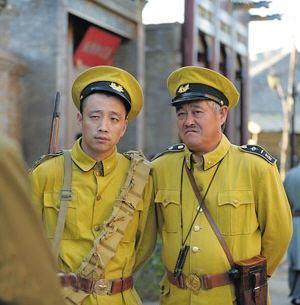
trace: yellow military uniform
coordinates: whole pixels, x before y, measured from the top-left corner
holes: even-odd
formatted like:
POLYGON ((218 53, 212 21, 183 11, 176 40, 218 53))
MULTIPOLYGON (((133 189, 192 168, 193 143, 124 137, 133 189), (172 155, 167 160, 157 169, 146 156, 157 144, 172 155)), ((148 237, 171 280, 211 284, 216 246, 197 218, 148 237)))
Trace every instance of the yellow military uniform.
MULTIPOLYGON (((104 222, 110 217, 115 202, 125 181, 130 162, 125 156, 114 151, 112 155, 98 163, 82 150, 79 139, 74 145, 71 152, 72 162, 72 201, 69 203, 65 227, 62 237, 59 258, 59 270, 65 272, 76 272, 86 255, 91 251, 94 241, 100 233, 104 222)), ((105 267, 104 274, 105 279, 116 279, 132 275, 151 253, 155 241, 145 243, 148 248, 143 248, 142 239, 148 237, 143 233, 148 219, 153 219, 155 213, 149 208, 152 192, 152 180, 150 176, 144 192, 132 219, 129 224, 114 256, 105 267)), ((46 161, 35 168, 32 173, 32 179, 35 201, 46 228, 48 238, 52 240, 54 235, 60 202, 59 194, 62 186, 64 166, 64 156, 58 156, 46 161)), ((82 304, 140 304, 140 300, 133 288, 113 295, 103 295, 91 294, 86 297, 82 304)), ((153 220, 149 222, 153 226, 153 220)))
POLYGON ((60 289, 55 271, 55 264, 47 241, 43 233, 42 226, 32 206, 29 180, 18 148, 10 142, 1 138, 0 143, 0 245, 0 300, 13 304, 28 305, 43 305, 64 304, 63 299, 60 293, 60 289))
MULTIPOLYGON (((260 156, 244 151, 239 147, 232 145, 224 135, 216 149, 204 155, 202 160, 195 162, 192 153, 182 144, 177 151, 166 152, 153 161, 154 169, 153 173, 155 200, 159 222, 159 228, 163 243, 162 256, 164 264, 169 271, 173 272, 182 242, 188 231, 197 212, 198 202, 188 179, 187 174, 182 165, 185 157, 188 167, 193 167, 193 174, 203 197, 219 162, 221 163, 206 198, 205 202, 229 248, 235 261, 249 258, 262 253, 267 259, 267 272, 269 277, 278 265, 284 254, 291 237, 292 230, 290 208, 276 166, 260 156)), ((195 274, 199 276, 207 274, 218 274, 227 272, 230 268, 228 260, 216 236, 201 209, 187 241, 190 248, 183 270, 184 275, 195 274)), ((233 284, 205 290, 201 289, 198 294, 193 294, 190 289, 181 289, 169 283, 165 276, 161 284, 161 304, 166 305, 184 304, 199 305, 217 304, 228 305, 235 304, 235 296, 233 284)))

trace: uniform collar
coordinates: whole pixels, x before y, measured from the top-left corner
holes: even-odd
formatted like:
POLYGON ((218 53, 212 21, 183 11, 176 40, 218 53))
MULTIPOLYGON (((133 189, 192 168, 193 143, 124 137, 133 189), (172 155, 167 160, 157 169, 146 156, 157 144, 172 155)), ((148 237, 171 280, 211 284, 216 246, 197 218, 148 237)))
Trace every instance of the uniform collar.
POLYGON ((226 136, 223 134, 220 142, 216 148, 212 151, 203 155, 200 159, 196 161, 196 159, 192 152, 187 148, 187 145, 185 148, 185 156, 187 164, 188 167, 191 168, 192 164, 195 164, 195 167, 200 170, 207 170, 212 167, 216 165, 218 162, 222 160, 227 153, 230 147, 230 143, 226 136))
POLYGON ((109 174, 110 172, 114 170, 117 165, 117 151, 115 147, 115 149, 111 155, 105 159, 99 162, 96 161, 82 150, 80 143, 81 143, 81 138, 75 142, 71 152, 72 159, 77 166, 82 170, 84 171, 88 171, 95 167, 95 169, 99 172, 101 176, 105 176, 109 174))

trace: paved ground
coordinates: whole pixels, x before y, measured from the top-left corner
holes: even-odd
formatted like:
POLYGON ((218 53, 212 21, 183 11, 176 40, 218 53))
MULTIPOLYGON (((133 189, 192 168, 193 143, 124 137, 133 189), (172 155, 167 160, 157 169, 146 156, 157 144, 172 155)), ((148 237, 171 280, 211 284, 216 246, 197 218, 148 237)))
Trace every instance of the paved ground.
POLYGON ((287 280, 287 263, 285 260, 277 270, 270 280, 269 283, 270 292, 271 298, 271 304, 274 305, 290 305, 290 300, 288 296, 289 292, 287 280))
MULTIPOLYGON (((288 291, 287 276, 287 263, 283 262, 272 277, 269 282, 269 286, 271 299, 271 305, 290 305, 290 300, 288 296, 289 290, 288 291)), ((144 305, 158 305, 158 303, 148 302, 144 302, 144 305)))

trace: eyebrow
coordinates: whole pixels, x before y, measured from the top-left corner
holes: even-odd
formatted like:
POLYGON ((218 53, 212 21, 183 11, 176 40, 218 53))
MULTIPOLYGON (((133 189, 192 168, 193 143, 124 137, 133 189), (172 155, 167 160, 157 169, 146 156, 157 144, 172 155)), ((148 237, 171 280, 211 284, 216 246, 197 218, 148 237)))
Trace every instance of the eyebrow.
MULTIPOLYGON (((203 109, 203 106, 198 104, 192 104, 191 103, 190 108, 195 109, 203 109)), ((176 112, 177 112, 183 109, 183 106, 177 106, 176 108, 176 112)))
MULTIPOLYGON (((104 111, 102 110, 93 110, 89 112, 89 115, 101 113, 104 111)), ((122 115, 121 113, 113 111, 109 111, 109 114, 112 115, 117 115, 119 117, 123 116, 122 115)))

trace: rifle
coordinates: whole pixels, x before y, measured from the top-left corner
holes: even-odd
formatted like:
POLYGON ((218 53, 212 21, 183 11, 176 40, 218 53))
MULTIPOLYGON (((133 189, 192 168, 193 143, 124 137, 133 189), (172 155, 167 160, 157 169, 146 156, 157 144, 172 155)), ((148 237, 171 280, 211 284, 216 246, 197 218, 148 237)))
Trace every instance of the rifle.
POLYGON ((59 141, 59 135, 60 115, 59 109, 60 99, 60 93, 56 91, 56 95, 54 101, 54 110, 53 110, 51 126, 49 140, 48 150, 48 154, 52 154, 57 152, 58 151, 59 141))

